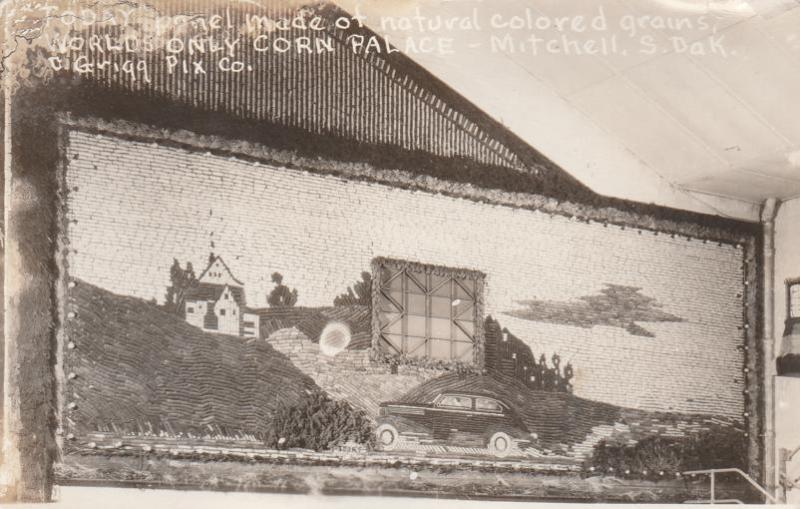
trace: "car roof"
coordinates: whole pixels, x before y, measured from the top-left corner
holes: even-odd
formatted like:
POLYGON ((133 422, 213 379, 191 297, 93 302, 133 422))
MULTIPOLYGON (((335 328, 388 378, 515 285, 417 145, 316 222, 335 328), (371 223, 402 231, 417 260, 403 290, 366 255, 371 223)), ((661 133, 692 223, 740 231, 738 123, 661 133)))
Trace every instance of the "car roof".
POLYGON ((460 396, 477 398, 478 397, 492 399, 498 399, 493 397, 480 394, 475 394, 463 392, 453 392, 449 391, 440 393, 437 397, 448 396, 460 396))
POLYGON ((434 400, 434 402, 444 397, 449 396, 457 396, 475 398, 479 398, 488 399, 496 401, 505 407, 509 407, 503 401, 495 397, 486 395, 478 394, 473 394, 461 392, 441 392, 434 400))

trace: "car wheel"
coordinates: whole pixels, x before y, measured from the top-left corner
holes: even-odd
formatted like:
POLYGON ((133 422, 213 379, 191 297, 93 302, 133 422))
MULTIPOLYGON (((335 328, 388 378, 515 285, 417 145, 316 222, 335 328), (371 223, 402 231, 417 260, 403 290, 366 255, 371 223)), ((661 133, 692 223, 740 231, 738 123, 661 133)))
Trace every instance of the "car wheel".
POLYGON ((384 423, 377 427, 376 432, 375 431, 377 444, 379 446, 384 450, 392 450, 397 447, 399 440, 399 432, 392 424, 384 423))
POLYGON ((489 439, 487 447, 492 454, 499 457, 504 457, 511 453, 513 445, 513 440, 506 432, 496 432, 489 439))

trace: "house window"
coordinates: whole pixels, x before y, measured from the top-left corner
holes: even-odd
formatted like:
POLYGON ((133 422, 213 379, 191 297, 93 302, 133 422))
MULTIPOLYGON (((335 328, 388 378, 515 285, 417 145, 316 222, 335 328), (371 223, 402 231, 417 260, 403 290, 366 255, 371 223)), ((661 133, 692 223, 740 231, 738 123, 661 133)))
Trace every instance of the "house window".
POLYGON ((793 319, 800 319, 800 279, 795 279, 787 281, 787 304, 788 318, 793 319))
POLYGON ((188 313, 194 313, 194 308, 191 306, 187 306, 186 311, 188 313))
POLYGON ((382 353, 408 357, 474 363, 482 340, 479 303, 483 287, 484 274, 478 272, 431 266, 380 258, 374 262, 374 281, 379 282, 374 309, 379 327, 374 333, 374 344, 382 353))
POLYGON ((225 316, 226 314, 226 310, 224 309, 220 309, 220 314, 221 316, 225 316))

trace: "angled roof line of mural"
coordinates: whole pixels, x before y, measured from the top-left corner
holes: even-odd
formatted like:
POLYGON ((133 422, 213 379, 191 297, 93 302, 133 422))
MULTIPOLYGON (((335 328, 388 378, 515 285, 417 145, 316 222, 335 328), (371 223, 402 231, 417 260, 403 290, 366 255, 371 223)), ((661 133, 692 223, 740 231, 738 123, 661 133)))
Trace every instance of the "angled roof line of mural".
MULTIPOLYGON (((295 129, 299 133, 340 138, 364 145, 399 148, 395 156, 409 153, 405 167, 424 164, 424 153, 438 159, 450 159, 464 166, 472 166, 472 180, 481 166, 488 172, 499 168, 520 173, 528 185, 518 189, 561 198, 594 194, 590 190, 433 75, 399 51, 375 53, 356 53, 348 46, 347 37, 358 34, 368 37, 376 36, 368 28, 354 26, 346 30, 334 27, 333 20, 349 14, 328 1, 308 4, 313 13, 328 20, 327 29, 317 35, 293 27, 281 34, 289 41, 300 36, 325 37, 336 51, 311 54, 296 52, 255 51, 252 40, 241 44, 239 59, 252 64, 252 71, 240 73, 221 72, 211 51, 191 56, 206 72, 195 75, 191 62, 187 62, 188 72, 183 69, 183 62, 167 62, 166 53, 147 56, 150 82, 126 74, 100 70, 77 78, 104 88, 125 90, 152 99, 160 97, 201 110, 227 114, 244 120, 295 129)), ((252 26, 260 15, 278 19, 299 10, 300 1, 287 9, 286 2, 219 2, 215 0, 156 0, 145 7, 160 14, 202 13, 208 17, 217 13, 235 27, 252 26)), ((121 53, 102 56, 120 66, 129 55, 121 53)), ((90 27, 86 34, 118 33, 112 28, 90 27)), ((252 39, 259 32, 244 33, 252 39)))
MULTIPOLYGON (((75 73, 69 64, 87 50, 78 50, 70 48, 60 55, 65 68, 26 80, 31 86, 16 88, 12 110, 16 121, 51 123, 56 111, 67 111, 79 117, 131 122, 172 132, 187 132, 216 137, 235 148, 237 142, 251 142, 307 158, 368 165, 380 170, 399 171, 461 185, 532 195, 573 204, 570 215, 597 212, 604 222, 646 225, 658 220, 677 221, 697 235, 728 239, 731 235, 705 231, 714 227, 741 233, 760 231, 759 224, 600 195, 587 187, 402 53, 359 55, 347 50, 313 55, 263 52, 243 55, 253 64, 253 73, 212 73, 216 64, 210 52, 195 55, 208 72, 194 76, 176 68, 169 74, 164 49, 144 54, 149 79, 131 72, 117 72, 131 54, 107 52, 103 55, 106 65, 89 73, 75 73), (641 217, 631 223, 630 214, 641 217)), ((287 11, 246 0, 235 3, 224 0, 153 0, 147 5, 133 1, 99 0, 92 8, 140 9, 152 17, 188 13, 236 17, 241 24, 255 8, 279 17, 287 11)), ((80 36, 127 34, 131 26, 93 27, 67 30, 80 36)), ((40 65, 50 57, 53 49, 40 43, 26 51, 29 66, 40 65)), ((330 18, 344 13, 328 1, 315 4, 313 8, 330 18)), ((344 32, 330 41, 341 43, 344 32)), ((356 29, 365 36, 373 33, 366 29, 356 29)), ((276 0, 263 0, 272 6, 276 0)))
POLYGON ((214 255, 212 254, 209 258, 207 266, 197 278, 198 281, 202 280, 206 273, 211 269, 215 262, 219 261, 223 266, 233 280, 241 286, 244 286, 244 283, 234 276, 231 270, 223 259, 221 255, 214 255))

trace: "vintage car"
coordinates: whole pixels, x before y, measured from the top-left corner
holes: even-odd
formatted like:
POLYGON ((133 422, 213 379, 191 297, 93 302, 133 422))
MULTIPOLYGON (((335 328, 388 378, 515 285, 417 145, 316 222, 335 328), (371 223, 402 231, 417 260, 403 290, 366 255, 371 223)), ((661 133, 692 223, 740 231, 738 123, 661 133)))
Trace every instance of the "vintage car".
POLYGON ((441 393, 430 404, 421 404, 394 402, 386 402, 381 404, 376 430, 377 444, 384 450, 393 450, 401 447, 401 443, 425 443, 464 447, 485 447, 493 454, 500 457, 507 456, 524 443, 532 441, 535 437, 528 429, 516 413, 505 403, 497 399, 482 395, 459 393, 441 393))

